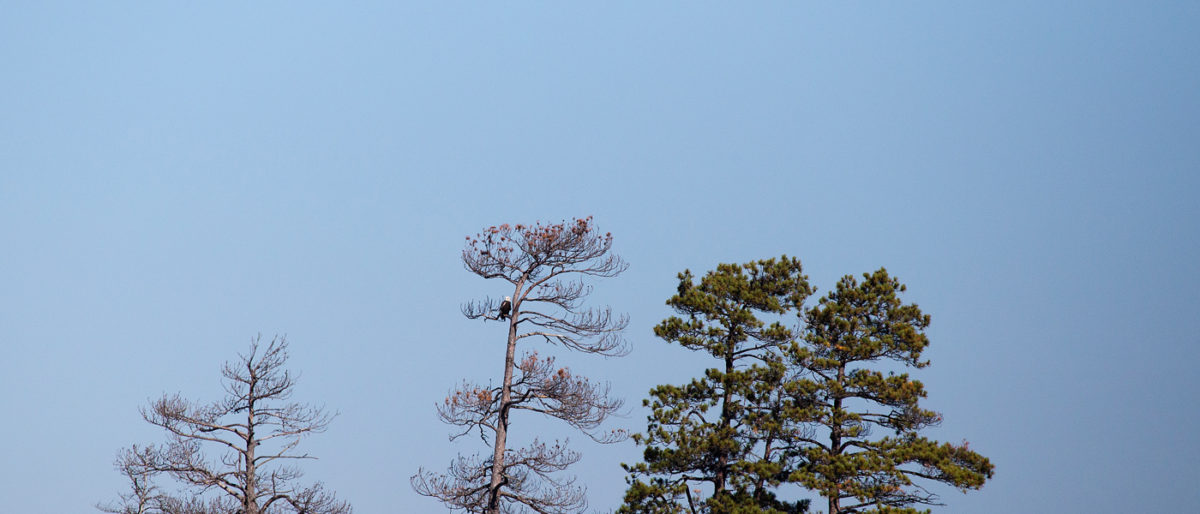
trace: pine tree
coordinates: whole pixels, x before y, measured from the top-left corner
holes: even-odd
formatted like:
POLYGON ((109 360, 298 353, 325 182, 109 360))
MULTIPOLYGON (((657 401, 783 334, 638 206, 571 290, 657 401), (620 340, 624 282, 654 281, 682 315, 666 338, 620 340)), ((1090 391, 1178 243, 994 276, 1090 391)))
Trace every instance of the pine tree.
POLYGON ((784 257, 739 265, 723 264, 696 283, 689 270, 679 275, 678 293, 666 302, 681 316, 672 316, 654 328, 656 336, 690 350, 708 353, 717 363, 689 384, 657 386, 645 404, 653 410, 646 433, 633 436, 644 449, 644 462, 625 466, 631 477, 622 513, 648 512, 667 513, 690 512, 804 512, 808 501, 786 502, 776 499, 773 488, 786 479, 791 467, 788 462, 788 417, 799 411, 782 387, 788 377, 782 351, 793 339, 793 332, 781 323, 759 319, 798 310, 811 291, 798 259, 784 257))
POLYGON ((791 350, 788 364, 803 375, 789 385, 800 404, 807 405, 803 417, 818 429, 803 437, 796 449, 804 464, 791 473, 789 479, 817 492, 828 501, 828 513, 861 512, 916 513, 915 505, 937 505, 938 497, 919 484, 918 478, 948 484, 963 490, 978 489, 994 473, 990 461, 962 444, 937 443, 919 435, 920 430, 939 424, 942 415, 921 407, 918 402, 927 395, 921 382, 911 379, 907 373, 884 372, 870 367, 889 360, 917 369, 930 364, 920 356, 929 343, 924 331, 931 319, 914 304, 903 304, 898 295, 907 288, 882 269, 864 276, 861 284, 852 276, 843 277, 832 292, 807 311, 804 343, 791 350), (869 438, 876 427, 893 433, 885 437, 869 438))
POLYGON ((657 386, 644 404, 652 409, 646 433, 633 436, 644 447, 644 462, 626 466, 630 484, 620 513, 699 513, 803 512, 809 500, 783 501, 775 496, 778 485, 793 484, 813 490, 827 501, 829 514, 853 512, 916 513, 919 506, 938 504, 938 497, 922 485, 929 481, 945 483, 963 490, 978 489, 993 475, 993 465, 963 444, 940 443, 921 436, 920 431, 941 422, 941 415, 918 404, 927 395, 921 382, 887 368, 901 365, 918 369, 930 364, 920 356, 930 342, 924 333, 931 319, 914 304, 904 304, 899 296, 906 288, 883 269, 866 275, 861 285, 852 275, 842 278, 833 291, 807 311, 802 305, 812 291, 796 260, 785 257, 741 265, 722 264, 696 285, 690 272, 681 273, 678 293, 667 302, 683 317, 670 317, 654 329, 661 339, 712 355, 719 364, 688 384, 657 386), (764 317, 797 314, 800 324, 794 331, 764 317), (872 429, 885 429, 892 434, 872 440, 872 429))
POLYGON ((458 428, 451 440, 474 432, 493 447, 486 456, 459 456, 444 474, 422 469, 410 479, 417 493, 438 499, 450 509, 495 514, 502 512, 576 513, 586 510, 586 489, 560 473, 580 459, 580 454, 567 448, 565 442, 546 443, 536 439, 524 447, 514 447, 509 440, 511 415, 519 411, 561 420, 601 444, 625 440, 624 430, 604 431, 599 428, 606 418, 621 407, 622 401, 609 398, 607 385, 592 382, 529 350, 518 358, 518 343, 545 342, 578 352, 611 356, 627 353, 621 332, 627 324, 627 317, 614 315, 609 307, 591 308, 583 305, 592 288, 583 282, 584 277, 615 277, 626 269, 626 263, 612 252, 612 234, 599 232, 589 217, 556 224, 508 225, 492 226, 468 240, 462 255, 465 268, 482 278, 506 281, 512 293, 503 303, 488 299, 467 303, 462 310, 467 318, 502 321, 506 329, 503 377, 497 386, 487 387, 466 382, 437 406, 440 419, 458 428))

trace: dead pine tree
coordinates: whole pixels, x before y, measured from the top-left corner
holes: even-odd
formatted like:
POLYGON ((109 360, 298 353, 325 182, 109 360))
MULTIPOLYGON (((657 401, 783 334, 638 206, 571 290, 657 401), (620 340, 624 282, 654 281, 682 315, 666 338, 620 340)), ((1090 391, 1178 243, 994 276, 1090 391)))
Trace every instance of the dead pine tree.
POLYGON ((177 395, 165 395, 141 411, 146 421, 165 430, 171 436, 165 445, 134 446, 120 452, 115 467, 131 481, 131 491, 121 495, 121 503, 97 506, 103 511, 126 514, 206 514, 229 513, 250 514, 349 514, 352 507, 325 491, 319 482, 306 487, 296 483, 303 472, 293 463, 313 457, 296 449, 303 437, 326 430, 332 417, 321 408, 289 401, 295 384, 293 375, 283 367, 287 359, 287 342, 280 337, 263 346, 256 337, 248 353, 223 367, 225 398, 210 404, 192 402, 177 395), (182 486, 181 494, 169 494, 153 481, 164 474, 182 486), (206 448, 218 450, 215 462, 206 453, 206 448))
POLYGON ((625 440, 624 430, 601 431, 601 424, 623 404, 608 397, 608 387, 571 374, 567 368, 556 366, 554 359, 528 351, 518 358, 517 345, 524 340, 541 341, 583 353, 617 356, 628 352, 620 333, 627 325, 627 317, 614 315, 609 307, 589 308, 583 305, 592 288, 583 281, 590 277, 613 277, 624 271, 628 265, 611 251, 612 235, 598 232, 590 217, 557 224, 495 225, 468 239, 462 255, 465 268, 483 278, 504 280, 513 290, 502 303, 489 298, 464 304, 462 311, 467 318, 501 321, 508 327, 503 378, 499 386, 487 387, 465 382, 438 406, 439 418, 459 429, 450 436, 452 440, 474 432, 493 447, 490 456, 457 457, 446 473, 435 473, 422 469, 410 479, 417 493, 436 498, 453 510, 493 514, 502 512, 577 513, 586 508, 585 489, 558 474, 580 459, 580 455, 559 442, 549 443, 537 440, 522 448, 509 448, 509 421, 513 411, 529 411, 563 421, 602 444, 625 440))

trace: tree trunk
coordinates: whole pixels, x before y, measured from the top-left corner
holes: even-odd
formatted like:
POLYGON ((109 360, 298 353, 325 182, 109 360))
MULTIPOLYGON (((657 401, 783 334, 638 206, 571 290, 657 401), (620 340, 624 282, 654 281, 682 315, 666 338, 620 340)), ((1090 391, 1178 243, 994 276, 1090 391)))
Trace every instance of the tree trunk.
MULTIPOLYGON (((836 458, 841 454, 842 432, 841 424, 844 418, 842 411, 842 401, 841 392, 836 392, 833 403, 830 436, 831 447, 830 445, 831 460, 836 458)), ((840 476, 836 475, 830 478, 834 481, 833 491, 829 498, 829 507, 828 514, 840 514, 840 476)), ((845 362, 839 365, 836 384, 841 385, 845 383, 845 362)))
MULTIPOLYGON (((727 345, 725 359, 725 373, 723 387, 721 422, 722 429, 727 429, 731 426, 732 418, 730 403, 732 399, 732 386, 730 376, 734 371, 734 344, 731 338, 727 345)), ((725 492, 730 456, 721 453, 717 469, 714 475, 714 497, 725 492)))
POLYGON ((254 388, 255 384, 251 383, 249 390, 249 406, 247 410, 247 431, 245 456, 245 486, 243 504, 243 511, 247 514, 258 514, 258 506, 255 500, 256 494, 256 476, 255 453, 257 443, 255 439, 254 429, 255 425, 254 388))
POLYGON ((500 489, 503 484, 504 474, 504 456, 505 456, 509 409, 515 360, 515 352, 517 340, 517 323, 521 286, 519 282, 513 297, 509 319, 509 328, 507 342, 505 366, 497 425, 495 433, 495 441, 488 502, 486 514, 499 514, 500 489))

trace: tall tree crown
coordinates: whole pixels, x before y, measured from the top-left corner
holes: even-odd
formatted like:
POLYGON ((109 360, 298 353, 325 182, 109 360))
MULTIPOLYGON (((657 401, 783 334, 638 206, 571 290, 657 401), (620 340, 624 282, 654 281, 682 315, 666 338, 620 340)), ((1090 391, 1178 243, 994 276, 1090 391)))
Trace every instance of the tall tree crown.
POLYGON ((627 351, 620 333, 629 321, 624 315, 614 315, 609 307, 591 308, 582 305, 592 289, 583 278, 616 276, 628 267, 612 250, 612 234, 600 234, 589 217, 556 224, 497 225, 468 238, 462 256, 465 268, 483 278, 505 280, 512 289, 510 301, 501 303, 489 298, 467 302, 461 309, 467 318, 503 321, 507 328, 503 379, 493 388, 465 382, 437 408, 443 422, 459 427, 452 439, 477 431, 482 439, 494 446, 489 457, 458 457, 445 474, 421 470, 410 479, 417 493, 436 498, 452 509, 490 513, 508 512, 575 513, 586 509, 585 489, 572 478, 558 475, 581 458, 561 442, 547 443, 536 440, 521 449, 508 447, 510 417, 513 412, 530 412, 565 422, 599 443, 609 443, 627 439, 624 431, 602 432, 600 426, 623 402, 608 398, 608 384, 598 384, 556 365, 553 357, 543 358, 528 350, 518 359, 516 348, 520 341, 533 338, 579 352, 617 356, 627 351))
POLYGON ((832 292, 818 301, 818 305, 807 311, 807 328, 805 339, 817 350, 816 354, 828 360, 820 363, 830 365, 842 362, 874 361, 881 359, 892 359, 917 368, 925 367, 929 362, 920 360, 922 352, 930 343, 924 332, 932 319, 914 304, 904 305, 898 295, 908 289, 882 268, 872 273, 864 273, 861 285, 852 275, 843 277, 832 292))
POLYGON ((905 373, 885 372, 870 367, 878 361, 893 361, 917 369, 930 365, 921 355, 930 343, 924 332, 931 320, 916 304, 904 304, 899 295, 907 288, 883 269, 863 274, 861 283, 852 276, 842 277, 836 288, 805 313, 804 344, 790 352, 790 364, 802 374, 792 385, 806 405, 803 417, 817 430, 797 448, 804 464, 793 471, 789 479, 818 492, 828 500, 828 513, 856 512, 920 513, 914 506, 938 504, 938 497, 917 481, 921 479, 945 483, 964 490, 979 488, 994 473, 989 460, 963 445, 940 443, 922 437, 918 432, 941 423, 941 414, 921 407, 919 401, 927 396, 923 384, 905 373), (877 439, 870 438, 874 428, 882 428, 894 434, 877 439))
MULTIPOLYGON (((626 354, 628 349, 620 335, 629 322, 627 316, 614 314, 610 307, 584 307, 583 303, 593 288, 583 281, 584 277, 614 277, 626 270, 628 265, 612 251, 611 233, 600 234, 589 216, 556 224, 511 225, 505 224, 490 227, 468 239, 462 255, 465 268, 485 279, 503 279, 513 286, 510 317, 512 326, 526 329, 517 339, 534 337, 578 351, 614 356, 626 354)), ((472 319, 496 319, 499 302, 489 297, 468 302, 462 308, 464 315, 472 319)))
POLYGON ((779 259, 770 259, 739 265, 722 263, 715 271, 707 273, 696 285, 694 277, 689 270, 679 274, 678 293, 667 300, 667 304, 686 317, 671 316, 655 327, 655 334, 661 338, 693 350, 703 350, 720 357, 732 351, 737 358, 741 355, 738 345, 752 339, 768 343, 779 343, 790 337, 791 332, 779 322, 768 324, 758 318, 758 314, 780 314, 799 307, 812 292, 806 276, 802 274, 800 260, 784 256, 779 259))

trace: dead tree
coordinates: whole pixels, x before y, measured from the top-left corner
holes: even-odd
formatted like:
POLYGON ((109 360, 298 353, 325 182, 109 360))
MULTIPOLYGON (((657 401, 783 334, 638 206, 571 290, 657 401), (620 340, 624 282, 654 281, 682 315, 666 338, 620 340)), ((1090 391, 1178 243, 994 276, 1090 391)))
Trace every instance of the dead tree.
POLYGON ((142 464, 147 458, 146 449, 135 446, 122 450, 115 461, 114 466, 129 482, 130 490, 119 495, 120 503, 98 504, 97 508, 102 511, 117 514, 149 514, 163 512, 169 497, 161 492, 159 487, 153 483, 153 474, 142 464))
POLYGON ((227 362, 222 369, 226 397, 212 404, 199 404, 174 395, 165 395, 141 410, 144 420, 167 431, 171 437, 165 445, 134 446, 119 453, 116 467, 131 480, 131 492, 121 495, 122 504, 101 506, 101 510, 125 514, 208 514, 237 512, 243 514, 350 514, 351 507, 324 490, 320 482, 304 488, 296 484, 303 472, 292 463, 313 457, 295 450, 303 437, 324 431, 332 418, 323 408, 289 402, 295 384, 292 374, 283 367, 287 358, 287 342, 281 338, 273 339, 264 349, 256 337, 248 352, 236 362, 227 362), (167 494, 152 481, 161 474, 171 477, 184 488, 180 494, 167 494), (206 447, 220 450, 215 462, 206 455, 206 447))
POLYGON ((508 448, 509 422, 512 411, 530 411, 561 420, 598 442, 609 443, 626 439, 624 430, 601 431, 603 421, 622 406, 621 401, 608 398, 608 387, 571 374, 567 368, 556 366, 554 358, 543 358, 531 351, 517 359, 517 344, 528 337, 579 352, 612 356, 628 352, 620 333, 627 325, 627 317, 614 315, 610 308, 587 308, 582 305, 592 288, 583 281, 589 277, 613 277, 626 270, 627 264, 611 252, 612 234, 599 234, 590 217, 557 224, 505 225, 491 227, 468 239, 462 255, 465 268, 483 278, 504 280, 513 288, 505 317, 498 301, 488 298, 468 303, 461 308, 466 318, 503 321, 508 328, 503 379, 499 386, 487 387, 465 382, 437 408, 442 421, 460 428, 450 436, 452 440, 474 432, 493 447, 491 456, 457 457, 445 474, 421 470, 410 479, 417 493, 438 499, 451 509, 487 513, 535 511, 540 513, 581 512, 586 506, 585 490, 571 479, 558 474, 580 459, 580 455, 558 441, 549 444, 535 439, 528 447, 508 448))

